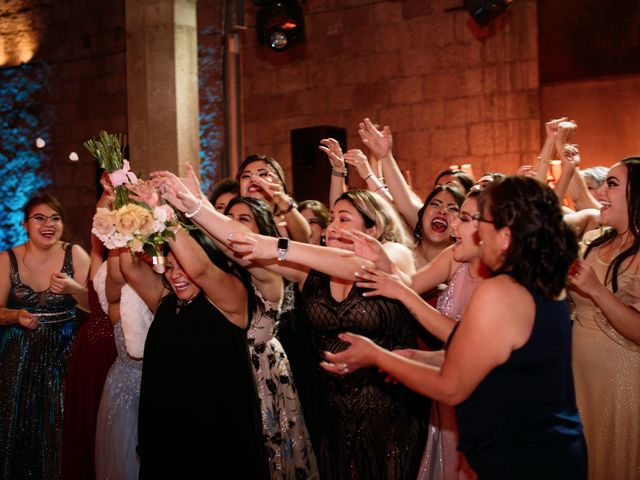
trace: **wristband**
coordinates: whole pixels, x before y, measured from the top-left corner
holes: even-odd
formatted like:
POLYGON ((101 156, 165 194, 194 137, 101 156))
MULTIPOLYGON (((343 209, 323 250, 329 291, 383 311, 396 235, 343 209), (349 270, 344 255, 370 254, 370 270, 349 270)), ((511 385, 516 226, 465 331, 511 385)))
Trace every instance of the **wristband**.
POLYGON ((332 176, 347 178, 348 173, 347 169, 341 170, 343 171, 332 169, 332 176))
POLYGON ((297 203, 292 199, 294 198, 289 197, 288 201, 288 205, 286 209, 282 210, 278 209, 277 215, 285 215, 292 211, 295 208, 297 208, 297 203))

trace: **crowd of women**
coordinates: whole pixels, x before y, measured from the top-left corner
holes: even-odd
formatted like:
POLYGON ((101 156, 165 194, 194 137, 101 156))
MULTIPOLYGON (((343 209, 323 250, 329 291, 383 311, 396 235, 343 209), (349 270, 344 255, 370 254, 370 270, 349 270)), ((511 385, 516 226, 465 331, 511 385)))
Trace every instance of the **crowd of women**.
MULTIPOLYGON (((357 127, 363 148, 346 151, 330 137, 319 143, 332 167, 328 208, 319 200, 294 201, 277 160, 265 155, 251 155, 240 166, 235 178, 223 179, 207 199, 201 191, 196 173, 187 165, 185 177, 161 170, 130 186, 130 198, 151 207, 169 204, 180 220, 165 244, 166 263, 161 274, 148 256, 122 248, 109 250, 93 235, 90 253, 63 241, 65 217, 60 203, 49 194, 36 194, 23 209, 27 241, 0 254, 0 478, 105 479, 224 477, 255 479, 631 479, 640 477, 640 157, 628 157, 607 168, 581 170, 578 148, 569 141, 577 125, 562 117, 546 123, 546 139, 537 161, 513 174, 488 172, 477 179, 456 168, 440 172, 424 202, 414 192, 395 163, 392 132, 366 119, 357 127), (348 165, 359 174, 367 188, 348 188, 348 165), (550 159, 561 159, 562 173, 548 181, 550 159)), ((105 174, 97 208, 113 208, 113 187, 105 174)))

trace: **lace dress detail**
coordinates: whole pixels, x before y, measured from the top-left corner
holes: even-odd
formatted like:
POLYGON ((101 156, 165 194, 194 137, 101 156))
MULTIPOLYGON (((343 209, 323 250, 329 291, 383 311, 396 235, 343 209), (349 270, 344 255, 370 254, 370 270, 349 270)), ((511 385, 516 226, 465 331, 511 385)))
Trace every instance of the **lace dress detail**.
POLYGON ((263 431, 267 448, 272 479, 318 479, 317 463, 302 413, 300 404, 293 380, 288 359, 279 340, 274 336, 280 311, 280 303, 268 302, 254 285, 254 292, 256 296, 256 308, 248 332, 249 350, 260 399, 263 431))
POLYGON ((313 346, 313 371, 316 396, 314 411, 317 415, 318 439, 316 450, 321 476, 324 480, 357 478, 368 479, 415 479, 426 438, 428 400, 401 385, 385 381, 385 376, 373 368, 361 369, 345 377, 333 375, 323 370, 319 365, 325 350, 334 352, 344 350, 347 345, 337 338, 337 334, 348 331, 363 335, 387 349, 416 348, 416 321, 401 303, 381 297, 377 298, 361 296, 364 290, 354 286, 344 301, 337 301, 331 296, 329 276, 312 270, 306 279, 302 292, 302 302, 308 316, 313 346))
POLYGON ((114 479, 125 480, 138 478, 139 462, 136 454, 138 413, 142 367, 142 360, 131 358, 128 354, 125 347, 125 340, 120 321, 113 328, 118 355, 106 378, 97 417, 96 438, 95 444, 96 479, 114 479))
POLYGON ((121 324, 126 350, 129 355, 134 358, 139 359, 143 357, 144 347, 149 328, 153 319, 153 314, 144 302, 128 284, 125 284, 121 290, 120 310, 121 314, 121 324))
MULTIPOLYGON (((34 331, 16 324, 0 328, 0 478, 13 479, 33 478, 46 479, 60 478, 62 445, 64 384, 67 361, 76 338, 75 301, 70 294, 55 294, 49 289, 37 292, 21 281, 16 257, 13 251, 9 249, 11 288, 8 299, 8 308, 28 310, 38 319, 38 326, 34 331)), ((66 244, 62 272, 73 277, 72 245, 66 244)))

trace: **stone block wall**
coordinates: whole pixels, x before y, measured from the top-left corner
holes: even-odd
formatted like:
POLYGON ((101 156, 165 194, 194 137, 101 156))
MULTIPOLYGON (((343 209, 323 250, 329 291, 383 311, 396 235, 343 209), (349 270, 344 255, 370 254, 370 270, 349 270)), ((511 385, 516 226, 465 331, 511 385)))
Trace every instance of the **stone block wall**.
POLYGON ((480 30, 465 11, 445 13, 451 1, 395 0, 309 0, 301 3, 305 14, 306 42, 287 52, 274 52, 258 44, 255 29, 256 6, 247 4, 247 30, 244 38, 243 61, 244 154, 259 152, 272 155, 281 162, 291 181, 290 129, 329 124, 347 128, 349 148, 361 148, 356 126, 365 116, 382 125, 389 125, 394 135, 395 155, 402 169, 410 171, 414 189, 422 196, 427 194, 437 172, 452 165, 470 163, 476 176, 490 169, 513 174, 520 164, 534 161, 540 146, 539 84, 538 76, 536 1, 526 0, 517 2, 491 26, 480 30))

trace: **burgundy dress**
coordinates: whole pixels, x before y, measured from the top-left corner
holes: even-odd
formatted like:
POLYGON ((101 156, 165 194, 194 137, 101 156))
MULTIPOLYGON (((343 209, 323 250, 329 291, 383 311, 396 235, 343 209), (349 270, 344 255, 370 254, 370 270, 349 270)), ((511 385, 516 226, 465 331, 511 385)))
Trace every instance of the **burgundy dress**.
POLYGON ((106 376, 117 355, 112 325, 109 318, 102 309, 93 282, 98 281, 98 287, 104 291, 104 284, 99 285, 100 270, 107 264, 103 265, 88 286, 90 311, 89 319, 80 327, 67 369, 64 400, 62 471, 64 480, 84 480, 95 479, 95 438, 97 413, 106 376))

